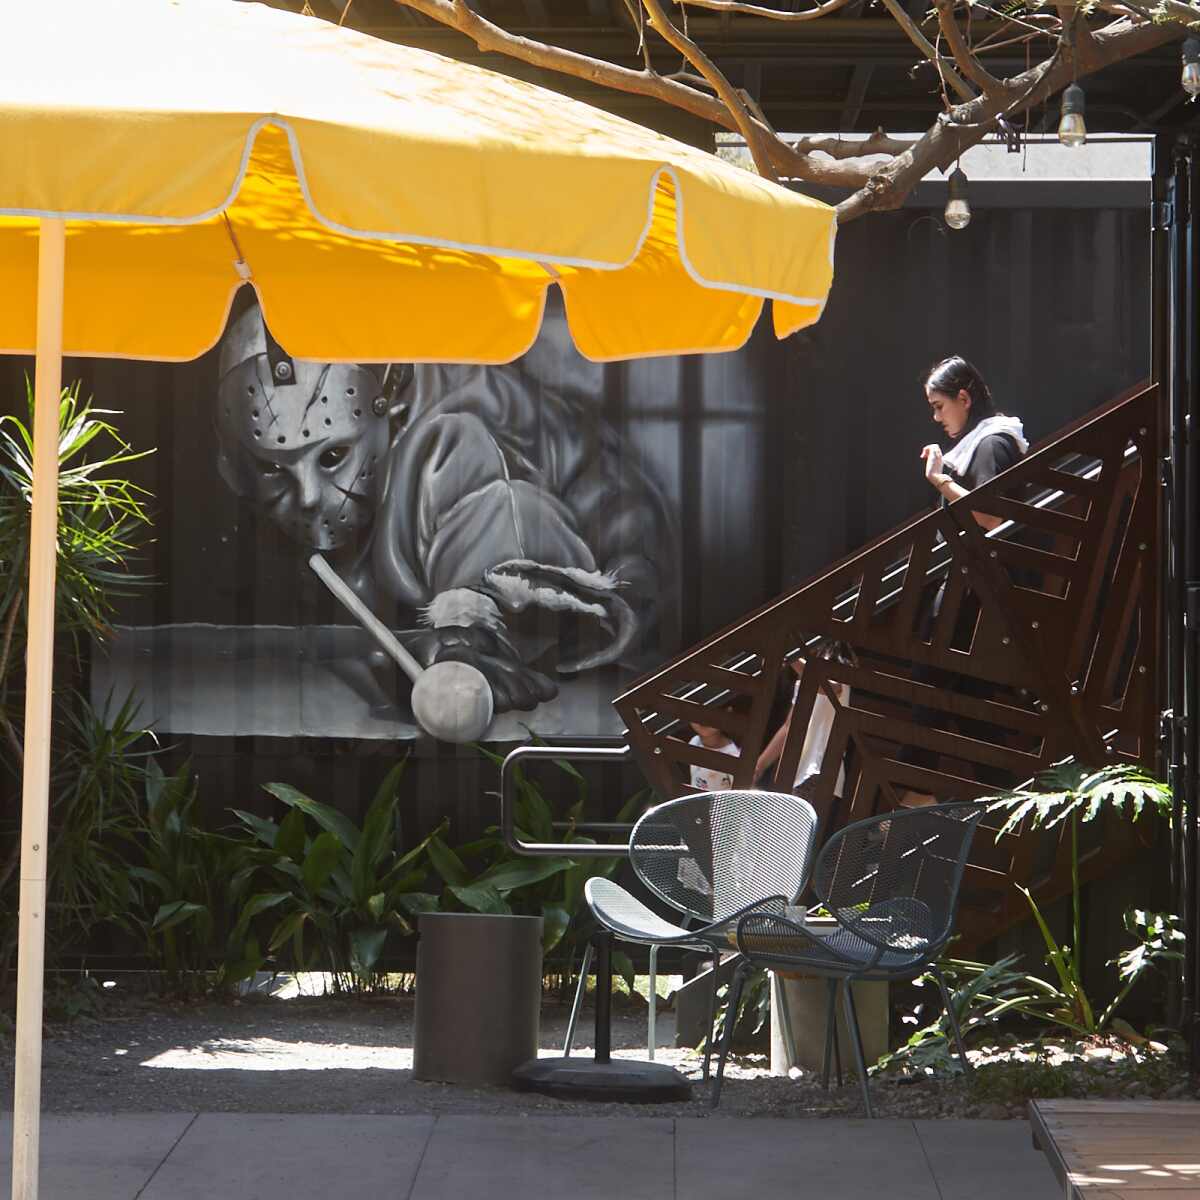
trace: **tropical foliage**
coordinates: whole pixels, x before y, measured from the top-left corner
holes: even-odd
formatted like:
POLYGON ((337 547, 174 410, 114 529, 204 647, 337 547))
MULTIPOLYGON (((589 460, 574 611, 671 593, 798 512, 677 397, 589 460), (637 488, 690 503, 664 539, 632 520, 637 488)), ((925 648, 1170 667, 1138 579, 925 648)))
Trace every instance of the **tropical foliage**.
MULTIPOLYGON (((102 641, 107 637, 115 599, 146 585, 147 579, 133 570, 135 556, 149 534, 148 494, 126 479, 128 465, 150 452, 135 452, 106 418, 115 414, 95 408, 76 385, 62 392, 58 412, 59 495, 56 570, 56 623, 64 642, 57 657, 48 874, 51 945, 79 939, 103 921, 128 926, 127 911, 132 887, 120 849, 134 833, 130 796, 140 792, 139 768, 145 753, 134 748, 143 733, 131 704, 109 702, 97 712, 77 688, 83 639, 102 641)), ((32 390, 26 382, 27 422, 14 415, 0 416, 0 847, 0 981, 7 980, 16 943, 16 875, 19 858, 19 782, 23 760, 22 721, 32 489, 32 390)))
POLYGON ((1120 985, 1112 999, 1101 1008, 1088 995, 1084 980, 1082 942, 1082 901, 1079 871, 1079 826, 1111 811, 1135 821, 1147 811, 1170 819, 1171 789, 1137 767, 1117 764, 1093 770, 1065 763, 1038 777, 1033 788, 1016 790, 991 801, 991 808, 1006 815, 997 837, 1010 832, 1026 820, 1034 828, 1052 829, 1066 827, 1071 867, 1071 940, 1060 944, 1029 889, 1021 886, 1046 947, 1045 962, 1052 972, 1051 982, 1031 974, 1027 991, 1008 999, 1006 1007, 1050 1021, 1083 1036, 1105 1032, 1133 986, 1150 968, 1181 956, 1173 934, 1173 918, 1159 914, 1126 914, 1126 929, 1139 939, 1136 948, 1113 961, 1119 967, 1120 985))
POLYGON ((269 783, 265 789, 290 810, 279 823, 235 809, 235 814, 254 841, 254 851, 248 855, 245 869, 255 888, 244 904, 232 935, 234 945, 242 947, 247 960, 260 954, 254 928, 259 914, 270 913, 272 924, 264 947, 269 955, 286 956, 294 969, 329 971, 336 990, 369 990, 381 986, 381 963, 389 938, 413 934, 413 918, 436 907, 438 897, 424 890, 428 874, 427 850, 446 825, 445 821, 407 853, 396 850, 398 796, 404 761, 387 773, 359 829, 346 815, 281 783, 269 783))

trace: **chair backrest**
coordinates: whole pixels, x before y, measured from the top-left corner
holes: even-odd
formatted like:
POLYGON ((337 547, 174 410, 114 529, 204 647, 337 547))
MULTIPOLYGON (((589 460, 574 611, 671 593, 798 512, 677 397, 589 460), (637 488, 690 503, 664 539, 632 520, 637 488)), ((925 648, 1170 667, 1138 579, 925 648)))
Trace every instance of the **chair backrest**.
POLYGON ((647 811, 636 823, 630 837, 630 861, 637 875, 654 894, 679 911, 708 922, 723 919, 760 900, 780 894, 792 900, 807 882, 819 819, 809 802, 792 794, 755 791, 703 792, 670 801, 647 811))
POLYGON ((813 889, 818 899, 847 927, 867 941, 918 960, 933 957, 951 937, 956 916, 959 890, 974 831, 988 807, 981 803, 953 803, 914 809, 903 809, 851 824, 833 835, 822 849, 813 870, 813 889))

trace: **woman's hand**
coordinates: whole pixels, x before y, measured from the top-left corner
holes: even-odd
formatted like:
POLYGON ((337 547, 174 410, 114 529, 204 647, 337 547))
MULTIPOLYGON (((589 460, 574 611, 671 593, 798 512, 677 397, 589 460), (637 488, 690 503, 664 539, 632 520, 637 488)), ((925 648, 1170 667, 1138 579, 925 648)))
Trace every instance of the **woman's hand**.
POLYGON ((943 487, 949 478, 943 469, 943 455, 939 446, 935 444, 928 444, 922 450, 920 456, 924 463, 924 473, 927 482, 936 489, 943 487))

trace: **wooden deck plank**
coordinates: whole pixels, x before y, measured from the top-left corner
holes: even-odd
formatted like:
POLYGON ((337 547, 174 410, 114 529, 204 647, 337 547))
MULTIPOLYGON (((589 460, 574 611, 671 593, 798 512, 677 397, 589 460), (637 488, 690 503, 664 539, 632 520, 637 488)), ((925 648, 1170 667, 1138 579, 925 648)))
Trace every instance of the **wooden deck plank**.
POLYGON ((1045 1152, 1068 1200, 1200 1200, 1200 1103, 1166 1101, 1047 1101, 1031 1101, 1029 1111, 1034 1144, 1045 1152))

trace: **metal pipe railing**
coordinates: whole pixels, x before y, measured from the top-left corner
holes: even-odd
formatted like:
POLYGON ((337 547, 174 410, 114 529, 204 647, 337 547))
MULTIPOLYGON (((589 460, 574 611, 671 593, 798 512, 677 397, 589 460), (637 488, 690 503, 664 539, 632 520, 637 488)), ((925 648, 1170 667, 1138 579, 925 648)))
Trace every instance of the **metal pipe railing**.
MULTIPOLYGON (((500 828, 505 845, 515 853, 530 856, 568 856, 574 859, 627 856, 629 852, 627 841, 618 843, 529 843, 518 838, 515 822, 515 791, 516 769, 529 760, 560 760, 578 762, 624 763, 631 759, 631 748, 626 744, 617 747, 595 746, 559 746, 525 745, 512 750, 502 761, 500 777, 500 828)), ((599 827, 611 832, 623 829, 627 832, 633 828, 614 823, 597 823, 599 827)))

